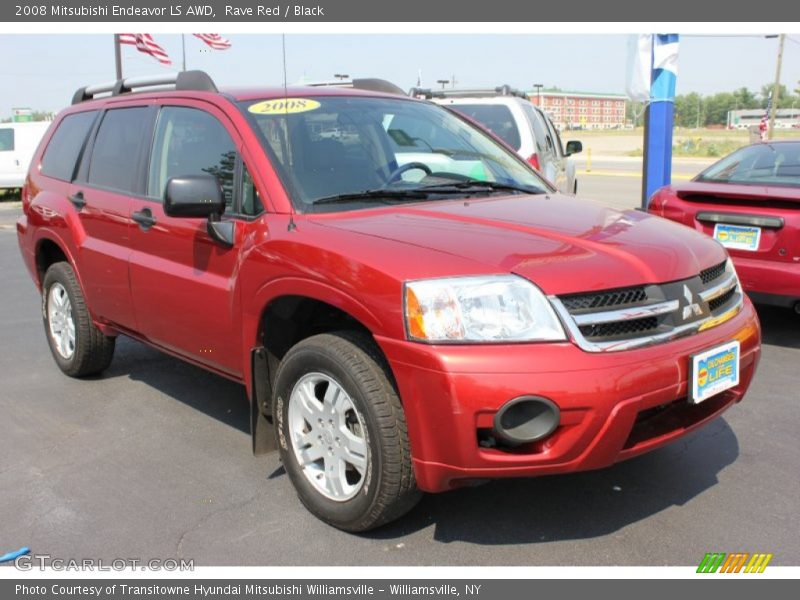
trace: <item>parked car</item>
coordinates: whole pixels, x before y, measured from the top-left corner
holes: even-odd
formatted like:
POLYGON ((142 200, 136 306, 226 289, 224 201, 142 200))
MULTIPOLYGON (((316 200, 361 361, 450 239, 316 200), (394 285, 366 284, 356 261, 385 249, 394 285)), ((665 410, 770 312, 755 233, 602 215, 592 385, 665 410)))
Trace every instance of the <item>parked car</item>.
POLYGON ((563 193, 577 193, 577 182, 574 163, 567 157, 582 151, 582 143, 576 140, 567 142, 566 151, 562 145, 559 132, 547 114, 531 102, 527 95, 506 85, 491 90, 447 90, 437 91, 412 89, 411 95, 428 98, 434 102, 458 111, 484 126, 500 138, 539 171, 563 193))
POLYGON ((22 187, 34 152, 46 130, 50 126, 50 122, 21 122, 19 123, 0 123, 0 189, 14 189, 22 187))
POLYGON ((362 90, 319 87, 219 92, 207 74, 189 71, 177 74, 174 91, 162 89, 165 78, 83 88, 58 118, 36 152, 22 195, 24 213, 16 225, 24 262, 41 294, 44 329, 56 365, 73 378, 100 373, 111 364, 117 336, 126 335, 244 385, 250 400, 253 447, 256 454, 276 448, 301 501, 315 515, 338 528, 362 532, 410 511, 422 492, 442 492, 488 478, 530 476, 600 468, 662 446, 709 422, 745 396, 761 352, 759 323, 723 247, 703 235, 638 211, 619 212, 560 194, 529 165, 484 130, 433 103, 362 90))
POLYGON ((758 302, 790 307, 800 314, 800 140, 758 143, 739 149, 703 171, 690 182, 668 186, 657 191, 649 201, 648 211, 686 225, 713 237, 725 247, 731 255, 745 290, 758 302))

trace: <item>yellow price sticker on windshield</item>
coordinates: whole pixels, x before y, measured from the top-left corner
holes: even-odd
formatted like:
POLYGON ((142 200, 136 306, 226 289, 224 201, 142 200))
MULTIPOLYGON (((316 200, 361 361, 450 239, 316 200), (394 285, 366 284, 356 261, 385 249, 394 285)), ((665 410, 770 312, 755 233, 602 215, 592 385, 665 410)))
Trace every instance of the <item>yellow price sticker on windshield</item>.
POLYGON ((320 103, 314 100, 305 98, 281 98, 272 100, 264 101, 251 105, 248 109, 249 112, 256 114, 275 115, 300 113, 314 110, 320 107, 320 103))

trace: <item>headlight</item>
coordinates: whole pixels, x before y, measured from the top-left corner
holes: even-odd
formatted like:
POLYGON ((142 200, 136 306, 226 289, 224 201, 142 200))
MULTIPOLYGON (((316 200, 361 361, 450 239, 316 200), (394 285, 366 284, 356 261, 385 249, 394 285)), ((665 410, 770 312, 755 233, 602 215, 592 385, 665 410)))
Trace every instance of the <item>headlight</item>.
POLYGON ((404 291, 406 328, 410 339, 418 341, 438 342, 558 341, 566 339, 564 331, 548 300, 538 288, 527 280, 511 275, 498 275, 422 280, 407 282, 404 291))

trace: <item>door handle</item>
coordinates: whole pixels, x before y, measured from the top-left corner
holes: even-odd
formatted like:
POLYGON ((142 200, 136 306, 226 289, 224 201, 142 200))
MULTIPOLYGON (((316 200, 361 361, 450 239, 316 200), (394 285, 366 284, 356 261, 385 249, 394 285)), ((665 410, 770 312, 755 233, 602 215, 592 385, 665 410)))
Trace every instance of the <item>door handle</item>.
POLYGON ((85 199, 82 191, 79 191, 74 194, 68 198, 70 202, 74 205, 77 210, 80 211, 84 208, 87 203, 85 199))
POLYGON ((143 231, 146 231, 154 225, 156 224, 156 220, 149 208, 143 208, 142 210, 138 211, 132 213, 132 218, 139 226, 143 231))

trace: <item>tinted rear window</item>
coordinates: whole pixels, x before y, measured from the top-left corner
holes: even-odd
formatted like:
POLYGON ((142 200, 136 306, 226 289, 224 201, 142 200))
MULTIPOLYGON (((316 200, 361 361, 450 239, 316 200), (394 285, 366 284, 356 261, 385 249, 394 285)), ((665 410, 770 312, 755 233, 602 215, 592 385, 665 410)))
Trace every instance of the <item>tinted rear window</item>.
POLYGON ((142 144, 143 134, 147 126, 148 110, 145 106, 110 110, 105 114, 94 142, 88 176, 88 182, 101 187, 127 192, 134 192, 136 186, 137 166, 142 144))
POLYGON ((50 177, 67 181, 72 181, 77 161, 96 116, 96 110, 68 115, 63 119, 49 142, 42 160, 42 173, 50 177))
POLYGON ((484 126, 491 131, 515 150, 519 150, 521 146, 521 141, 519 132, 515 121, 510 109, 504 105, 474 104, 454 104, 452 108, 476 121, 484 126))
POLYGON ((745 147, 724 158, 707 169, 696 178, 699 181, 739 184, 796 186, 800 185, 800 143, 764 143, 745 147))
POLYGON ((0 151, 10 151, 14 150, 14 129, 8 128, 2 128, 0 131, 0 151))

